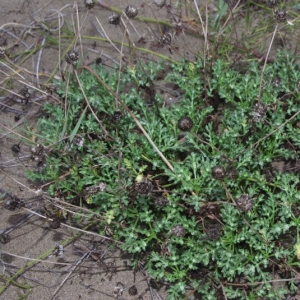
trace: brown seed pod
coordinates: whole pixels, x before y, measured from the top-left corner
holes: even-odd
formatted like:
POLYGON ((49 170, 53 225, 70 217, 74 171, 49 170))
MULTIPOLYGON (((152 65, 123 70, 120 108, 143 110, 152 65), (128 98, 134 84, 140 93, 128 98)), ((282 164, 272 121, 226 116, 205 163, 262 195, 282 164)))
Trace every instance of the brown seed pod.
POLYGON ((119 25, 121 21, 120 15, 119 14, 115 14, 115 12, 113 15, 109 16, 108 20, 109 24, 119 25))
POLYGON ((79 56, 78 52, 74 50, 73 50, 69 52, 65 55, 65 58, 66 62, 72 65, 74 65, 78 62, 79 56))
POLYGON ((277 23, 281 23, 286 21, 287 19, 287 12, 284 10, 280 10, 276 9, 274 13, 274 17, 277 23))
POLYGON ((220 166, 215 166, 212 170, 212 174, 213 178, 220 180, 224 179, 226 175, 226 172, 224 168, 220 166))
POLYGON ((95 4, 94 0, 85 0, 85 7, 89 9, 92 9, 93 8, 95 4))
POLYGON ((171 234, 177 237, 180 237, 185 235, 186 234, 186 230, 185 229, 182 225, 178 224, 179 225, 175 225, 171 230, 171 234))
POLYGON ((189 131, 193 126, 193 122, 191 118, 186 116, 182 117, 178 120, 178 128, 183 131, 189 131))
POLYGON ((132 5, 130 5, 126 7, 125 13, 128 18, 132 18, 136 17, 138 13, 138 9, 134 6, 132 5))
POLYGON ((149 179, 145 178, 141 180, 143 181, 137 182, 136 182, 134 187, 136 192, 139 194, 144 195, 148 195, 152 192, 153 188, 153 184, 152 183, 149 179))
POLYGON ((253 204, 253 200, 248 194, 244 194, 239 197, 236 202, 238 208, 243 211, 246 212, 250 211, 253 207, 254 203, 253 204))
POLYGON ((167 34, 163 34, 159 39, 159 43, 165 45, 169 45, 171 44, 172 36, 170 33, 165 33, 167 34))

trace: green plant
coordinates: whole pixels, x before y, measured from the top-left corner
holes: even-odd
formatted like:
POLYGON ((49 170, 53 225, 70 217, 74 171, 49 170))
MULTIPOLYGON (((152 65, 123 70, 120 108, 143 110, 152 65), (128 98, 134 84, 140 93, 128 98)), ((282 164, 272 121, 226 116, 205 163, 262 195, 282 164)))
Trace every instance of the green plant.
MULTIPOLYGON (((239 70, 233 65, 221 60, 215 61, 207 78, 209 85, 207 96, 203 95, 202 88, 204 83, 201 59, 194 63, 185 61, 170 66, 172 70, 164 81, 176 83, 183 92, 178 104, 165 107, 163 98, 157 94, 152 94, 150 102, 143 100, 142 93, 146 88, 155 90, 156 75, 162 69, 163 63, 139 64, 121 74, 119 99, 88 70, 82 70, 78 77, 71 73, 68 89, 64 82, 57 82, 60 99, 67 99, 66 112, 60 107, 50 104, 43 106, 47 116, 39 120, 38 127, 44 146, 49 149, 47 156, 47 167, 41 172, 30 172, 30 178, 50 182, 48 193, 52 196, 59 196, 72 203, 86 205, 101 216, 101 233, 104 234, 109 227, 114 239, 124 242, 120 248, 133 254, 135 264, 143 257, 148 271, 154 278, 170 282, 169 299, 180 299, 187 292, 187 288, 207 299, 216 299, 222 290, 228 299, 253 299, 260 297, 267 299, 279 299, 296 288, 291 284, 280 290, 272 289, 271 280, 274 269, 283 278, 291 278, 299 269, 297 240, 292 236, 298 236, 299 214, 298 206, 300 197, 298 169, 299 126, 298 89, 299 67, 288 53, 279 53, 275 63, 265 66, 266 80, 261 97, 263 112, 258 114, 256 103, 260 82, 259 64, 254 61, 245 62, 245 67, 239 70), (129 109, 143 127, 155 145, 164 155, 172 167, 168 167, 141 132, 135 121, 125 108, 129 109), (190 117, 194 125, 181 136, 177 121, 183 116, 190 117), (243 195, 254 200, 247 209, 240 209, 236 202, 243 195), (222 176, 214 176, 217 165, 222 171, 222 176), (119 116, 116 123, 113 115, 117 110, 119 116), (242 290, 235 286, 242 282, 242 290), (280 85, 273 83, 278 77, 280 85), (78 78, 84 92, 79 88, 78 78)), ((95 72, 111 90, 115 90, 119 79, 117 72, 94 66, 95 72)))

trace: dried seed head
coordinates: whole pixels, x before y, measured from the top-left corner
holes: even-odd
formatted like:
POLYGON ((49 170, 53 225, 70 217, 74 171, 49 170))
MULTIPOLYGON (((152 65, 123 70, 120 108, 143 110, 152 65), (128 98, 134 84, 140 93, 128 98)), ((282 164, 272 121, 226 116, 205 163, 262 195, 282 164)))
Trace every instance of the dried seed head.
POLYGON ((128 292, 130 296, 134 296, 138 294, 138 291, 135 285, 134 285, 130 287, 128 291, 128 292))
POLYGON ((178 126, 180 130, 185 131, 189 131, 193 126, 193 122, 191 118, 189 117, 183 116, 185 117, 181 117, 178 122, 178 126))
POLYGON ((60 226, 60 220, 57 218, 56 218, 52 220, 49 226, 51 229, 58 229, 60 226))
POLYGON ((287 18, 287 12, 284 10, 278 10, 276 9, 274 13, 274 17, 277 23, 285 22, 287 18))
POLYGON ((165 6, 166 4, 166 0, 155 0, 154 3, 157 7, 161 8, 165 6))
POLYGON ((5 58, 5 56, 6 52, 4 48, 0 47, 0 59, 5 58))
POLYGON ((224 168, 220 166, 215 166, 212 170, 212 174, 213 178, 220 180, 224 179, 226 175, 226 172, 224 168))
POLYGON ((275 78, 272 82, 273 85, 277 87, 278 87, 282 84, 282 80, 281 79, 277 77, 278 78, 275 78))
POLYGON ((119 123, 122 117, 122 113, 118 110, 114 112, 112 116, 112 121, 115 123, 119 123))
POLYGON ((182 225, 179 224, 175 226, 171 229, 171 234, 177 237, 180 237, 185 235, 186 234, 186 230, 185 229, 182 225))
POLYGON ((89 9, 92 9, 93 8, 95 4, 94 0, 85 0, 85 7, 89 9))
POLYGON ((29 90, 27 86, 26 86, 22 88, 19 92, 20 95, 27 101, 29 100, 30 96, 29 90))
POLYGON ((44 171, 47 165, 46 162, 46 157, 44 156, 42 157, 40 157, 42 158, 38 161, 36 167, 37 165, 37 170, 41 173, 44 171))
MULTIPOLYGON (((32 147, 31 150, 32 158, 33 156, 36 157, 38 156, 39 157, 43 155, 44 155, 44 149, 43 145, 37 144, 37 146, 36 147, 32 147)), ((38 160, 34 158, 33 158, 33 160, 38 160)))
POLYGON ((140 181, 135 183, 135 191, 139 194, 145 195, 149 195, 152 191, 153 189, 153 185, 151 181, 149 179, 145 178, 140 181))
POLYGON ((12 198, 9 198, 5 199, 4 204, 4 208, 10 211, 16 211, 14 210, 19 209, 24 206, 25 206, 24 202, 18 198, 16 197, 12 198))
POLYGON ((19 145, 20 144, 14 144, 11 148, 11 149, 13 153, 14 155, 15 153, 15 155, 19 153, 21 149, 19 145))
POLYGON ((159 39, 159 43, 165 45, 169 45, 171 44, 172 36, 170 33, 165 33, 167 34, 163 34, 159 39))
POLYGON ((79 56, 78 52, 74 50, 73 50, 69 52, 68 52, 65 57, 66 62, 72 65, 74 65, 78 62, 79 56))
POLYGON ((296 89, 299 93, 300 89, 300 81, 299 79, 296 86, 296 89))
POLYGON ((80 148, 84 145, 85 140, 84 137, 80 136, 75 136, 73 140, 73 144, 80 148))
POLYGON ((232 179, 236 179, 237 177, 237 169, 235 167, 231 166, 232 167, 228 167, 226 170, 226 174, 227 178, 232 179))
POLYGON ((155 205, 161 207, 162 207, 168 204, 169 201, 168 200, 165 196, 161 196, 155 199, 155 205))
POLYGON ((253 207, 253 199, 247 194, 243 195, 241 195, 237 200, 236 202, 239 209, 246 212, 250 211, 253 207))
POLYGON ((220 237, 222 229, 222 226, 218 223, 213 223, 211 224, 207 224, 206 227, 206 231, 207 239, 210 240, 218 240, 220 237))
POLYGON ((138 13, 138 9, 134 6, 132 5, 130 5, 126 7, 125 13, 128 18, 132 18, 136 17, 138 13))
POLYGON ((253 114, 253 119, 255 122, 259 122, 263 121, 264 118, 266 114, 267 110, 266 106, 262 104, 257 102, 254 107, 253 114))
POLYGON ((277 6, 278 2, 277 0, 269 0, 268 2, 269 6, 273 8, 277 6))
POLYGON ((119 25, 121 20, 120 16, 121 15, 117 14, 114 13, 113 15, 109 16, 108 20, 109 24, 119 25))
POLYGON ((9 242, 11 240, 9 235, 4 233, 0 234, 0 243, 5 244, 9 242))
POLYGON ((95 63, 97 65, 102 65, 103 63, 103 61, 101 57, 97 57, 99 58, 96 58, 95 63))

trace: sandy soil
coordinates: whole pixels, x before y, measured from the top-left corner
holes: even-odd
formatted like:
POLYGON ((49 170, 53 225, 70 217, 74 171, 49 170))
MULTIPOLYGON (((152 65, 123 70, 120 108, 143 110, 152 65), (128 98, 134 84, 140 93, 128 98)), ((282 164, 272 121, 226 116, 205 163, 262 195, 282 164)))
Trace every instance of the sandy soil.
MULTIPOLYGON (((10 211, 4 207, 8 202, 17 199, 5 195, 0 210, 0 231, 1 235, 0 252, 0 289, 5 288, 0 294, 0 299, 6 300, 29 299, 130 299, 166 299, 164 287, 150 284, 149 278, 140 270, 133 271, 129 265, 130 257, 117 250, 114 244, 95 234, 83 234, 77 237, 78 231, 62 225, 59 229, 51 229, 49 221, 22 208, 10 211), (8 277, 20 271, 20 276, 8 284, 8 277), (66 244, 60 254, 57 248, 61 244, 66 244), (115 295, 121 287, 125 290, 123 294, 115 295), (10 241, 4 239, 9 233, 10 241)), ((83 1, 72 2, 67 0, 51 1, 35 1, 5 0, 0 3, 1 25, 11 23, 0 30, 0 46, 8 48, 10 55, 25 50, 33 44, 43 42, 42 31, 38 28, 29 29, 22 42, 10 47, 22 33, 22 24, 33 26, 41 26, 43 20, 60 9, 63 15, 62 21, 71 26, 78 17, 82 35, 97 36, 99 28, 96 22, 96 17, 104 24, 106 32, 111 39, 120 41, 124 39, 122 31, 106 22, 111 12, 100 7, 99 3, 90 11, 84 8, 83 1), (78 16, 75 12, 78 3, 78 16)), ((40 108, 43 102, 50 99, 43 96, 40 100, 34 102, 30 99, 27 104, 11 101, 5 102, 9 107, 2 107, 0 114, 0 150, 1 154, 0 181, 1 194, 5 191, 25 202, 28 207, 38 210, 46 200, 24 176, 24 171, 33 166, 30 156, 30 143, 20 142, 20 135, 33 141, 32 131, 40 108), (13 145, 18 145, 21 151, 16 154, 12 151, 13 145)), ((21 71, 19 75, 12 75, 11 86, 5 85, 17 92, 24 87, 23 81, 37 87, 48 78, 42 74, 48 74, 58 68, 59 57, 59 47, 52 45, 33 55, 23 63, 21 58, 15 60, 16 64, 26 68, 27 72, 21 71), (37 69, 41 72, 38 79, 34 74, 37 69)), ((120 62, 120 55, 110 44, 92 40, 84 39, 82 43, 78 42, 78 48, 81 52, 83 63, 88 64, 101 54, 105 61, 110 65, 112 59, 120 62)), ((158 47, 153 49, 173 59, 184 56, 192 58, 197 49, 199 40, 180 35, 179 39, 174 41, 174 47, 180 47, 171 54, 168 48, 158 47)), ((130 31, 132 42, 138 46, 148 47, 158 37, 154 34, 165 29, 132 20, 133 24, 138 25, 138 34, 131 27, 130 31), (147 44, 138 45, 138 41, 142 36, 147 44)), ((170 17, 165 8, 159 9, 149 1, 106 1, 122 10, 129 4, 137 4, 141 15, 161 18, 170 21, 170 17)), ((153 60, 153 55, 137 53, 131 57, 125 48, 122 52, 128 60, 140 58, 153 60)), ((1 70, 7 74, 12 74, 8 68, 1 64, 1 70)), ((0 82, 8 75, 1 73, 0 82)), ((68 45, 62 43, 61 47, 64 51, 68 45)), ((62 62, 60 68, 66 68, 66 63, 62 62)), ((0 96, 8 95, 3 89, 0 96)), ((29 89, 33 94, 37 94, 33 89, 29 89)))

